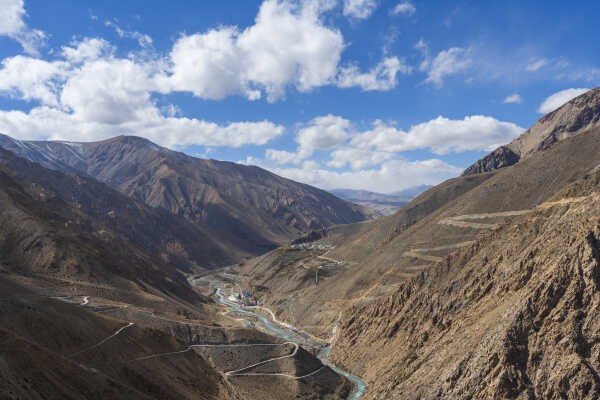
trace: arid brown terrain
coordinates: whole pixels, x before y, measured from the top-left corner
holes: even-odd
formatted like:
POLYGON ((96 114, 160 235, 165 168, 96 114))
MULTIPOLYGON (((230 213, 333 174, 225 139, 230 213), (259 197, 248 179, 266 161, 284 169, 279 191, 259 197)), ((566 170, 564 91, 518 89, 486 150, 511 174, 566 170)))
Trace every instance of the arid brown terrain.
POLYGON ((0 148, 0 398, 5 399, 138 399, 246 399, 261 394, 264 399, 338 398, 351 390, 351 385, 301 347, 292 352, 280 339, 240 324, 226 316, 209 291, 204 296, 189 284, 185 272, 202 271, 195 258, 211 256, 213 242, 191 222, 158 207, 151 207, 89 177, 50 170, 0 148), (275 354, 286 357, 263 364, 275 354), (256 381, 251 374, 265 374, 264 379, 256 381), (232 374, 230 370, 243 368, 242 374, 232 374), (226 361, 234 357, 236 366, 226 361))
POLYGON ((22 157, 58 171, 88 176, 105 183, 129 197, 184 219, 194 226, 198 234, 182 233, 186 238, 201 237, 195 242, 204 247, 201 251, 189 246, 179 237, 170 244, 171 253, 181 253, 182 258, 190 258, 189 263, 207 267, 226 265, 247 257, 261 254, 293 239, 304 232, 337 224, 345 224, 370 218, 373 212, 361 206, 344 201, 322 190, 285 179, 259 168, 212 160, 203 160, 160 147, 143 138, 122 136, 99 142, 86 143, 19 141, 0 134, 0 146, 22 157))
MULTIPOLYGON (((369 387, 365 398, 391 399, 476 398, 596 398, 600 393, 597 336, 597 305, 600 293, 597 278, 600 143, 599 115, 600 89, 592 90, 543 118, 508 148, 520 156, 513 163, 487 158, 461 176, 428 190, 395 214, 379 220, 327 229, 247 263, 237 270, 247 286, 263 293, 267 305, 279 318, 333 343, 332 358, 339 364, 365 379, 369 387)), ((492 154, 510 154, 501 150, 492 154)))

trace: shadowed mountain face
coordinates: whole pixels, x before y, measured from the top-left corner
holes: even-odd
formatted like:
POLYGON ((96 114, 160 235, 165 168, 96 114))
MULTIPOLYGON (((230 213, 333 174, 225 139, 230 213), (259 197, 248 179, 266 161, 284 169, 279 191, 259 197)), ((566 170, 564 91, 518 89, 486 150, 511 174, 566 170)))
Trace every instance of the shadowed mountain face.
POLYGON ((600 393, 597 331, 600 324, 599 246, 600 182, 600 114, 597 88, 543 118, 508 149, 521 155, 518 162, 485 172, 469 174, 450 180, 426 191, 393 215, 370 222, 327 229, 315 238, 317 242, 279 250, 248 263, 241 269, 250 285, 263 293, 264 302, 278 317, 324 338, 333 335, 332 357, 339 365, 362 377, 370 386, 365 399, 510 398, 597 398, 600 393), (552 132, 556 140, 545 140, 543 146, 534 146, 531 137, 548 138, 539 128, 552 122, 545 132, 552 132))
POLYGON ((581 132, 600 126, 600 88, 596 88, 576 98, 542 118, 523 134, 508 145, 499 147, 490 154, 473 164, 464 171, 463 175, 470 175, 494 170, 512 165, 530 156, 536 152, 546 149, 554 143, 563 140, 581 132))
POLYGON ((0 148, 0 262, 10 271, 29 276, 41 276, 51 279, 92 282, 96 284, 108 284, 123 289, 144 291, 148 287, 170 293, 191 302, 205 301, 193 292, 186 280, 177 270, 177 263, 168 263, 168 241, 182 234, 177 229, 188 229, 184 222, 171 223, 158 211, 130 199, 105 185, 89 179, 48 170, 0 148), (146 228, 153 227, 165 227, 166 243, 146 228))
MULTIPOLYGON (((61 202, 61 207, 70 207, 90 218, 98 225, 97 230, 103 225, 161 261, 187 272, 233 260, 221 245, 217 243, 199 226, 188 221, 184 217, 175 216, 161 208, 154 208, 134 200, 104 184, 93 179, 73 174, 65 174, 42 167, 38 164, 16 156, 10 152, 0 148, 0 169, 18 183, 28 185, 36 196, 50 204, 61 202)), ((68 212, 72 222, 76 224, 84 218, 68 212)), ((108 231, 103 235, 109 235, 108 231)))
POLYGON ((198 159, 160 147, 144 139, 136 137, 117 137, 106 141, 91 143, 44 142, 24 142, 15 140, 7 136, 0 136, 0 146, 20 156, 39 163, 45 167, 65 172, 75 172, 92 177, 105 183, 130 197, 153 207, 159 207, 194 224, 208 235, 208 240, 216 243, 227 251, 230 257, 224 257, 221 265, 252 255, 263 253, 296 237, 305 232, 333 225, 360 221, 370 217, 370 212, 362 207, 342 200, 324 191, 279 177, 259 168, 239 165, 233 163, 198 159))

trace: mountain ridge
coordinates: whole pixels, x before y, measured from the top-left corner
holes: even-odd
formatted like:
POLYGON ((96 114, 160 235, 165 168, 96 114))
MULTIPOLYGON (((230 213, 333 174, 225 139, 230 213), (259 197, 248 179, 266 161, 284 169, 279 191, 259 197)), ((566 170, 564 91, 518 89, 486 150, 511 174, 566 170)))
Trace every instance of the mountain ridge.
POLYGON ((561 141, 575 134, 600 126, 600 86, 587 92, 573 99, 562 106, 539 119, 534 125, 510 143, 499 147, 489 154, 465 169, 462 176, 486 172, 513 165, 537 152, 548 148, 554 143, 561 141))
POLYGON ((228 162, 199 159, 155 145, 146 139, 132 136, 120 136, 97 142, 20 141, 0 134, 0 146, 45 167, 63 172, 83 174, 105 183, 126 195, 149 206, 162 208, 189 221, 199 227, 231 254, 228 263, 241 260, 246 257, 257 255, 286 243, 306 232, 332 225, 360 221, 371 217, 372 213, 363 207, 342 200, 322 190, 286 179, 256 167, 244 166, 228 162))

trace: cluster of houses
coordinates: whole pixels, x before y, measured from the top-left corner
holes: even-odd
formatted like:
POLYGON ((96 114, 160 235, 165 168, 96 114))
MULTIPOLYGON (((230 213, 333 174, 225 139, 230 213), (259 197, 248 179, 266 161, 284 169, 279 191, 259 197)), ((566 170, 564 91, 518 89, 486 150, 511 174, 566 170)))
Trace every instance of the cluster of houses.
POLYGON ((258 301, 257 297, 250 292, 248 291, 243 291, 239 293, 238 293, 235 300, 245 306, 256 306, 258 305, 258 301))
POLYGON ((334 248, 334 246, 327 244, 315 242, 309 242, 307 243, 299 243, 291 245, 290 248, 293 249, 300 250, 298 249, 307 250, 325 250, 334 248))

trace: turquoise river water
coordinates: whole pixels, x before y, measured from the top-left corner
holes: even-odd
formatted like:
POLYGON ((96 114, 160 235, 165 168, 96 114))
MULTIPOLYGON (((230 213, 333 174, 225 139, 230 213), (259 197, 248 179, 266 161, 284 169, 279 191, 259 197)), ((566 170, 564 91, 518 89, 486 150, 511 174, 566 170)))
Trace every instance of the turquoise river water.
MULTIPOLYGON (((221 292, 221 288, 217 288, 216 292, 219 302, 231 308, 235 311, 239 313, 251 316, 259 320, 267 330, 287 341, 298 342, 298 337, 296 333, 286 328, 282 328, 274 324, 267 318, 261 314, 245 309, 234 303, 225 299, 225 297, 221 292)), ((328 355, 330 351, 330 346, 323 346, 320 344, 315 342, 311 344, 314 347, 320 347, 321 350, 317 356, 321 361, 337 373, 345 377, 355 384, 355 389, 350 398, 352 400, 358 400, 364 395, 367 386, 362 380, 346 371, 340 369, 331 364, 328 360, 328 355)), ((305 337, 304 342, 310 342, 305 337)))

